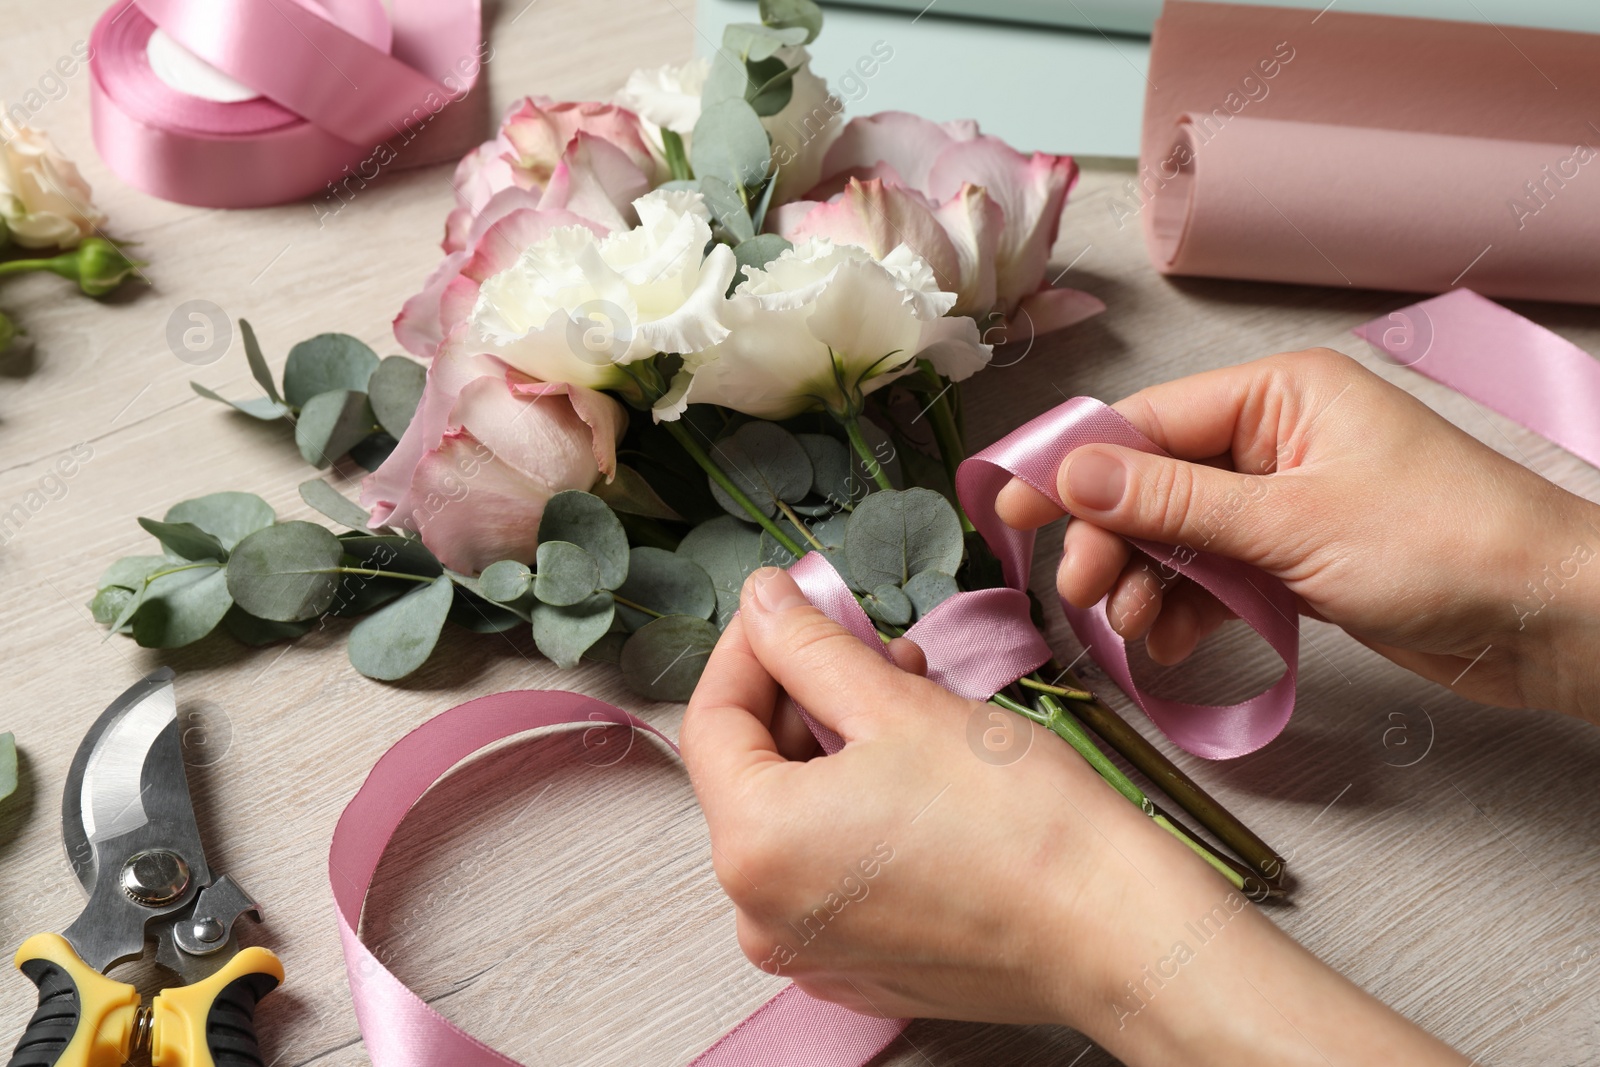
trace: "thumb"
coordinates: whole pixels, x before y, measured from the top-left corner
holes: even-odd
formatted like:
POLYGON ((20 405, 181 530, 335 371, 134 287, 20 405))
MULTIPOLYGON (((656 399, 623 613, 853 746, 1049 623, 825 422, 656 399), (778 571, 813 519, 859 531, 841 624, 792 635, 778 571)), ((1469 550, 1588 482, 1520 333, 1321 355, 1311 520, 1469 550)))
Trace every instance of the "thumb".
POLYGON ((1248 475, 1113 445, 1095 444, 1075 449, 1058 470, 1057 489, 1071 514, 1120 535, 1217 553, 1251 563, 1262 563, 1278 546, 1273 543, 1276 509, 1267 506, 1271 475, 1248 475))
POLYGON ((876 649, 868 646, 807 601, 792 577, 785 571, 770 566, 754 572, 742 588, 740 618, 754 655, 774 680, 815 719, 849 741, 881 735, 898 708, 925 708, 930 700, 961 700, 927 679, 899 668, 876 649))

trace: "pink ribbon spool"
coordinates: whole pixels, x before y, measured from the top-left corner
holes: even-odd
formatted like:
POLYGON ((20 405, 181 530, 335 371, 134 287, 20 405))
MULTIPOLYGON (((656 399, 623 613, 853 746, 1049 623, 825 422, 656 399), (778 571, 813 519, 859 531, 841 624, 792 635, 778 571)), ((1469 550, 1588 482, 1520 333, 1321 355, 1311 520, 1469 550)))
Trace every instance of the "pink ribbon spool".
POLYGON ((129 184, 164 199, 205 207, 257 207, 304 199, 371 156, 382 166, 397 155, 385 142, 406 136, 471 89, 489 52, 479 38, 479 0, 395 0, 390 16, 379 0, 325 0, 326 10, 307 0, 126 0, 104 12, 91 33, 91 110, 94 141, 106 164, 129 184), (149 44, 158 29, 200 60, 260 94, 257 98, 225 102, 187 94, 168 85, 150 65, 149 44))

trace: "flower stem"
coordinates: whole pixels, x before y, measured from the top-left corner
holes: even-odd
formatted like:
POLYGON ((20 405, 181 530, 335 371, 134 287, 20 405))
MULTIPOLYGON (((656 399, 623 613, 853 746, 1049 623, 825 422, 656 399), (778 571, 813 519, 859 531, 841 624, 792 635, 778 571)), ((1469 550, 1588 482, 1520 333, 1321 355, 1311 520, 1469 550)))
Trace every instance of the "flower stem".
MULTIPOLYGON (((950 383, 933 397, 926 410, 947 476, 954 492, 959 467, 966 458, 965 444, 950 404, 947 398, 958 388, 954 383, 950 383)), ((961 522, 964 533, 971 533, 976 530, 962 507, 957 506, 956 510, 961 522)))
POLYGON ((1063 698, 1078 701, 1093 701, 1095 698, 1092 692, 1082 689, 1069 688, 1046 683, 1034 676, 1027 676, 1018 679, 1018 684, 1036 691, 1050 694, 1063 698))
MULTIPOLYGON (((1087 701, 1073 696, 1075 714, 1097 735, 1196 820, 1243 859, 1248 867, 1277 889, 1285 872, 1285 861, 1268 845, 1105 703, 1092 696, 1087 701)), ((1081 690, 1082 682, 1070 671, 1062 669, 1053 661, 1043 669, 1081 690)))
POLYGON ((1081 723, 1048 693, 1040 696, 1042 714, 1002 695, 997 695, 994 701, 1045 726, 1068 743, 1115 789, 1165 830, 1195 852, 1236 888, 1257 897, 1268 895, 1272 889, 1254 872, 1242 871, 1217 854, 1204 842, 1156 806, 1094 743, 1081 723))
POLYGON ((710 457, 682 424, 681 419, 661 423, 690 456, 724 492, 749 514, 755 521, 796 558, 803 557, 807 552, 752 502, 748 497, 710 457))
POLYGON ((839 416, 840 421, 844 426, 851 445, 880 489, 893 491, 894 487, 882 465, 873 453, 861 432, 858 415, 852 414, 839 416))

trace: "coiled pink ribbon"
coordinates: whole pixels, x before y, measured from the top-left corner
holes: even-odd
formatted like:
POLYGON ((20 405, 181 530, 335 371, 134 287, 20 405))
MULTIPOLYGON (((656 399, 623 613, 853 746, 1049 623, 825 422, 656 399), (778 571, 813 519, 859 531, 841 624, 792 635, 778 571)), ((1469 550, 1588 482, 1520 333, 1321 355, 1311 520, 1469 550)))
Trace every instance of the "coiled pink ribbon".
POLYGON ((107 165, 128 183, 158 197, 199 206, 238 208, 281 203, 307 197, 355 167, 366 181, 399 155, 387 142, 410 137, 450 103, 470 90, 488 53, 480 38, 479 0, 393 0, 391 16, 377 0, 237 0, 120 0, 102 15, 91 34, 91 108, 94 142, 107 165), (151 68, 146 48, 157 27, 194 55, 262 95, 255 99, 224 103, 190 95, 168 86, 151 68))

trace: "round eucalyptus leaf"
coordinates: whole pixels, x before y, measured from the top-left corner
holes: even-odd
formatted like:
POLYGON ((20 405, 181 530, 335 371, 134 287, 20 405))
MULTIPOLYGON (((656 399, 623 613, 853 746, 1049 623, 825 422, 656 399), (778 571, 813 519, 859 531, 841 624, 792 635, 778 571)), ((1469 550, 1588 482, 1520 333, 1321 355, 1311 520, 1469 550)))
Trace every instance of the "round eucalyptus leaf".
POLYGON ((134 589, 113 585, 100 589, 88 605, 91 614, 95 621, 104 626, 111 626, 133 602, 136 595, 134 589))
POLYGON ((233 602, 228 590, 226 573, 221 564, 178 571, 155 578, 149 585, 142 603, 131 619, 131 634, 140 646, 150 648, 176 648, 198 641, 212 631, 227 613, 233 602))
POLYGON ((151 555, 123 557, 118 559, 105 570, 97 581, 96 586, 97 590, 103 590, 114 587, 122 587, 130 590, 142 587, 146 577, 157 570, 172 566, 172 561, 168 557, 151 555))
POLYGON ((560 541, 545 541, 538 546, 536 557, 537 574, 533 581, 534 595, 540 602, 559 607, 569 607, 585 601, 600 590, 600 571, 593 558, 584 549, 570 542, 560 541))
POLYGON ((735 279, 735 285, 746 277, 745 268, 763 268, 780 255, 794 246, 787 239, 778 234, 760 233, 748 239, 740 241, 734 248, 735 259, 739 267, 739 271, 735 279))
POLYGON ((717 627, 703 619, 679 615, 670 615, 652 621, 633 634, 622 647, 619 665, 622 678, 631 690, 649 699, 668 701, 688 701, 720 634, 717 627))
POLYGON ((755 236, 754 225, 745 204, 738 191, 726 180, 713 174, 700 179, 699 185, 707 207, 716 221, 741 245, 755 236))
POLYGON ((263 619, 292 622, 313 618, 329 608, 338 589, 338 569, 344 549, 339 539, 321 525, 296 520, 267 527, 244 538, 231 554, 226 569, 228 591, 244 611, 263 619))
POLYGON ((514 560, 501 560, 487 566, 477 578, 477 592, 483 597, 496 603, 510 603, 518 600, 528 592, 533 582, 532 572, 525 564, 514 560))
POLYGON ((678 554, 693 560, 709 577, 716 594, 718 626, 725 627, 739 607, 742 586, 748 576, 761 566, 762 537, 747 525, 729 516, 720 516, 696 527, 684 537, 677 550, 678 554))
POLYGON ((903 591, 910 600, 919 618, 959 591, 956 579, 951 575, 934 570, 924 570, 911 578, 903 587, 903 591))
POLYGON ((235 603, 223 618, 223 626, 235 639, 248 646, 259 647, 286 640, 292 640, 304 635, 315 625, 314 619, 290 623, 262 619, 249 614, 235 603))
POLYGON ((339 541, 344 551, 364 567, 433 578, 443 572, 443 567, 419 538, 393 534, 375 534, 351 533, 340 536, 339 541))
POLYGON ((613 629, 605 634, 585 652, 584 659, 616 666, 620 665, 621 650, 630 635, 625 631, 613 629))
MULTIPOLYGON (((631 549, 629 577, 617 591, 617 597, 640 605, 661 616, 682 615, 705 619, 711 617, 718 607, 717 595, 710 576, 690 557, 661 549, 641 546, 631 549)), ((651 621, 648 615, 619 602, 617 615, 630 630, 640 629, 651 621)))
POLYGON ((300 484, 298 492, 305 503, 324 516, 354 530, 366 532, 369 516, 367 512, 321 478, 314 478, 300 484))
POLYGON ((963 539, 959 519, 948 501, 936 491, 915 487, 901 491, 882 491, 871 494, 855 507, 845 536, 844 554, 851 573, 858 585, 874 590, 883 585, 901 586, 923 571, 934 570, 950 575, 959 568, 963 552, 963 539))
POLYGON ((791 102, 793 91, 793 79, 801 66, 790 67, 777 57, 773 57, 757 60, 753 58, 746 64, 749 81, 746 91, 746 98, 755 112, 762 117, 770 117, 778 114, 791 102))
POLYGON ((426 369, 421 363, 403 356, 390 356, 383 359, 371 376, 366 389, 378 422, 389 434, 398 439, 404 434, 420 403, 426 380, 426 369))
POLYGON ((218 539, 224 548, 230 551, 246 536, 273 524, 277 517, 267 501, 252 493, 228 491, 210 494, 178 503, 167 511, 163 521, 171 523, 190 523, 218 539))
POLYGON ((701 91, 701 102, 702 110, 718 102, 729 99, 744 99, 749 79, 744 63, 734 54, 717 49, 711 57, 711 66, 701 91))
POLYGON ((292 410, 280 402, 267 397, 260 397, 239 401, 230 400, 197 382, 191 381, 191 389, 200 396, 225 404, 251 417, 264 421, 275 421, 289 415, 292 410))
POLYGON ((448 576, 441 575, 359 622, 350 632, 347 649, 350 662, 362 675, 381 680, 395 680, 413 672, 425 662, 434 649, 454 598, 454 587, 448 576))
POLYGON ((758 185, 766 176, 771 162, 771 147, 768 135, 757 113, 742 96, 742 85, 740 97, 723 99, 704 107, 694 127, 691 145, 691 162, 698 178, 717 177, 737 187, 758 185))
POLYGON ((385 462, 398 446, 398 440, 386 432, 381 430, 370 434, 351 446, 348 453, 350 459, 365 470, 374 471, 385 462))
MULTIPOLYGON (((753 420, 710 447, 710 456, 736 486, 768 517, 777 514, 779 502, 789 503, 803 499, 810 490, 813 479, 812 466, 805 450, 790 432, 770 422, 753 420)), ((710 482, 712 492, 719 505, 736 517, 746 517, 746 510, 714 482, 710 482)))
POLYGON ((654 487, 634 468, 619 464, 611 481, 600 481, 591 491, 616 512, 672 521, 682 521, 682 517, 660 497, 654 487))
POLYGON ((358 391, 337 390, 318 394, 309 399, 302 408, 295 426, 296 444, 305 460, 320 469, 330 466, 373 432, 376 418, 366 394, 358 391))
MULTIPOLYGON (((774 566, 786 568, 796 562, 799 558, 764 530, 760 534, 761 553, 760 566, 774 566)), ((791 534, 791 538, 804 547, 805 543, 804 539, 794 534, 794 527, 786 521, 779 524, 780 528, 791 534)))
POLYGON ((883 585, 873 590, 864 600, 863 606, 867 613, 875 619, 893 626, 904 626, 910 623, 913 613, 913 604, 905 592, 895 585, 883 585))
POLYGON ((17 757, 14 736, 11 732, 0 733, 0 800, 3 800, 15 791, 18 779, 17 770, 17 757))
POLYGON ((803 27, 781 27, 764 25, 759 23, 730 23, 724 28, 723 43, 724 47, 748 60, 764 60, 786 46, 803 44, 808 38, 808 31, 803 27))
POLYGON ((823 12, 815 0, 759 0, 759 16, 763 24, 774 27, 803 27, 808 33, 803 43, 809 43, 816 38, 823 24, 823 12))
POLYGON ((567 669, 577 666, 585 652, 610 631, 616 605, 610 593, 598 593, 580 604, 564 608, 536 602, 532 611, 532 630, 535 642, 540 651, 560 668, 567 669))
POLYGON ((380 363, 372 349, 358 339, 345 334, 325 333, 296 344, 289 352, 283 376, 283 393, 286 404, 301 409, 313 396, 332 391, 366 392, 369 380, 380 363))
POLYGON ((626 579, 628 564, 628 544, 626 532, 616 516, 604 502, 592 494, 574 490, 556 494, 548 503, 541 519, 538 533, 539 541, 567 541, 585 550, 593 559, 599 570, 601 589, 615 589, 626 579))
POLYGON ((157 538, 172 557, 184 560, 206 560, 225 561, 228 554, 218 539, 192 523, 184 522, 161 522, 143 517, 137 519, 140 526, 157 538))
POLYGON ((812 463, 813 473, 812 492, 837 508, 851 505, 865 495, 868 487, 860 475, 856 473, 849 447, 835 438, 824 434, 797 434, 796 438, 804 449, 812 463))

